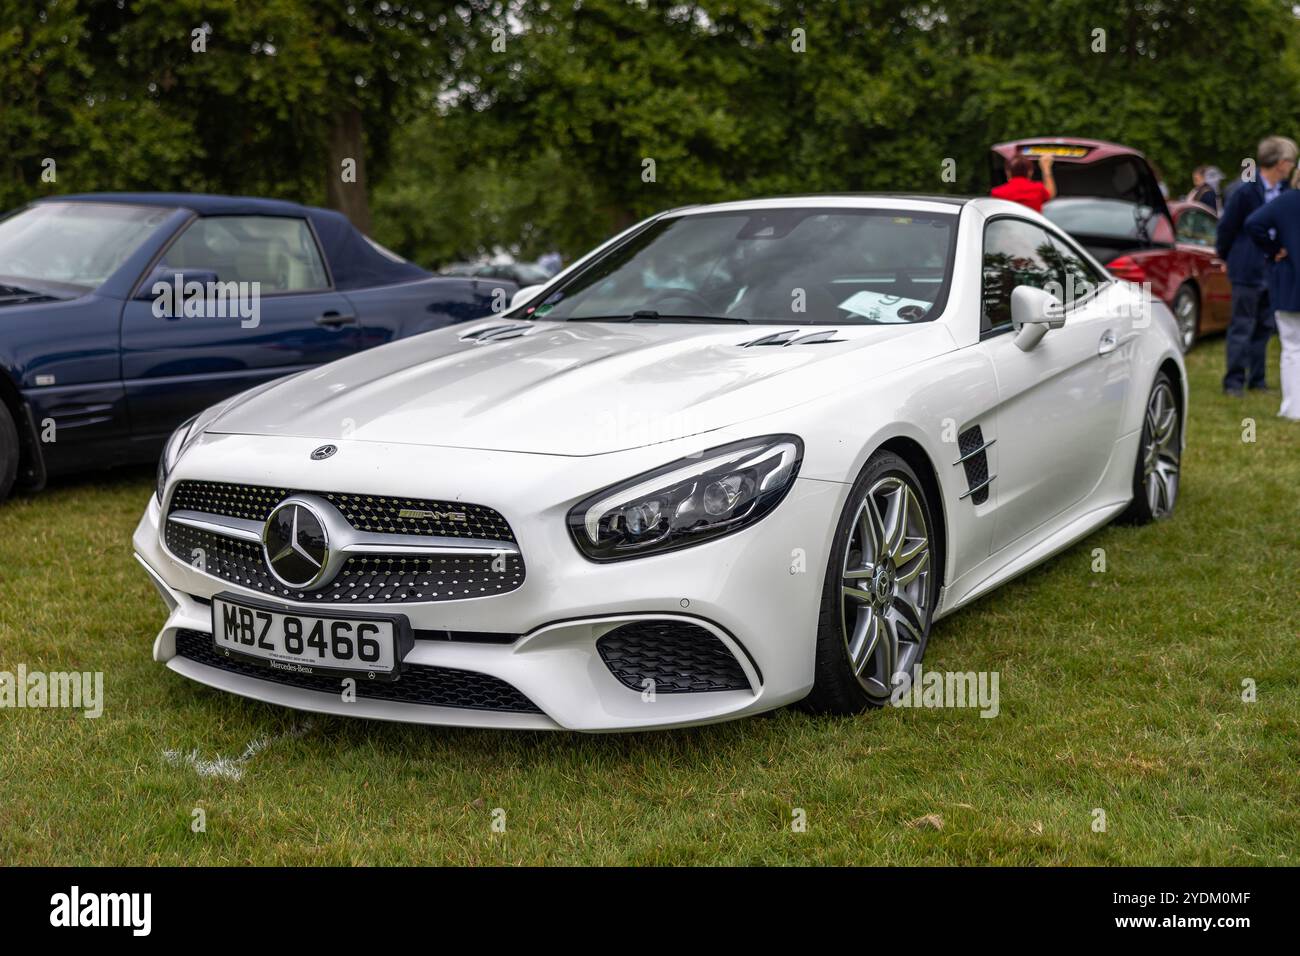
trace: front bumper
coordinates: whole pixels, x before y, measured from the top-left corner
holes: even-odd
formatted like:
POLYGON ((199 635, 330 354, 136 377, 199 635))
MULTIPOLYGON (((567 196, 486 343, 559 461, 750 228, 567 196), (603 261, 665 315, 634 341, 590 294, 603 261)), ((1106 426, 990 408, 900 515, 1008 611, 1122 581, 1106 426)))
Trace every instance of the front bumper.
MULTIPOLYGON (((600 487, 677 457, 676 443, 591 459, 499 454, 423 446, 341 442, 338 455, 313 465, 308 479, 288 483, 284 475, 301 475, 317 440, 206 436, 183 458, 172 481, 188 478, 317 488, 375 495, 417 495, 494 507, 509 520, 527 564, 526 579, 515 591, 489 597, 358 607, 406 615, 415 630, 519 635, 512 643, 481 643, 469 640, 416 640, 403 665, 471 672, 506 682, 536 706, 530 713, 372 699, 358 686, 356 700, 212 665, 177 652, 178 634, 192 647, 193 633, 211 635, 210 598, 223 592, 265 601, 266 595, 205 573, 169 553, 161 537, 162 508, 152 499, 132 539, 137 554, 170 611, 154 645, 154 658, 184 676, 232 693, 300 709, 368 718, 442 725, 605 731, 676 727, 726 720, 782 706, 802 698, 812 685, 816 626, 829 543, 847 488, 839 483, 799 478, 781 505, 758 524, 727 537, 673 553, 598 565, 581 556, 569 537, 563 517, 571 505, 600 487), (646 695, 619 680, 596 651, 599 638, 632 621, 688 622, 702 627, 733 654, 750 686, 746 689, 646 695), (257 467, 233 467, 228 463, 252 461, 257 467)), ((283 607, 311 613, 310 605, 281 600, 283 607)))

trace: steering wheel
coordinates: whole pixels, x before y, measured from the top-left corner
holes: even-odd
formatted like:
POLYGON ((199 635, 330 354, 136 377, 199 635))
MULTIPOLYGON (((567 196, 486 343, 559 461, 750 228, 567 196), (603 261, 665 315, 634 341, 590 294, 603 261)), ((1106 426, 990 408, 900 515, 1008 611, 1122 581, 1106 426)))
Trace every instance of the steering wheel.
POLYGON ((712 315, 713 311, 711 304, 701 295, 691 290, 683 289, 668 289, 662 291, 647 302, 647 308, 654 308, 667 301, 678 300, 688 303, 692 311, 704 315, 712 315))

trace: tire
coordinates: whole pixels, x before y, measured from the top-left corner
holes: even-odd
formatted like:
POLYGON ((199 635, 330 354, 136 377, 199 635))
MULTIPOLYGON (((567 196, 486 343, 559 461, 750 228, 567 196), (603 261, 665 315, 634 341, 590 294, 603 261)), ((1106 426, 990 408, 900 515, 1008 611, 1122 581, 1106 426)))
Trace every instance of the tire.
POLYGON ((6 500, 10 493, 17 477, 20 454, 19 436, 13 419, 6 406, 0 402, 0 502, 6 500))
POLYGON ((1170 517, 1176 503, 1181 471, 1182 418, 1177 389, 1168 374, 1162 371, 1158 374, 1148 397, 1133 478, 1133 499, 1118 520, 1123 523, 1140 525, 1170 517))
POLYGON ((1196 288, 1190 284, 1184 284, 1178 289, 1171 306, 1178 327, 1180 348, 1185 355, 1193 346, 1199 336, 1200 326, 1200 300, 1196 288))
POLYGON ((931 564, 938 558, 931 504, 914 470, 899 456, 883 450, 872 456, 855 482, 837 526, 825 579, 817 631, 814 686, 803 704, 808 709, 821 713, 852 714, 888 703, 897 675, 909 672, 922 659, 927 644, 939 585, 939 569, 931 564), (846 597, 845 580, 862 581, 853 587, 861 597, 846 597), (894 531, 899 513, 906 518, 901 537, 894 531))

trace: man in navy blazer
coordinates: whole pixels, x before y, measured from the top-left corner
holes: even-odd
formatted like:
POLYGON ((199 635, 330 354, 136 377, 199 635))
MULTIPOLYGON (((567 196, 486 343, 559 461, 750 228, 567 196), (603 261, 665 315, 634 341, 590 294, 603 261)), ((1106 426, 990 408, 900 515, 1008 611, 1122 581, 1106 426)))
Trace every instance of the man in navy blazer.
POLYGON ((1276 321, 1282 346, 1282 403, 1280 415, 1300 422, 1300 260, 1300 189, 1292 188, 1275 201, 1260 207, 1247 218, 1243 229, 1269 259, 1268 284, 1271 302, 1276 311, 1276 321))
POLYGON ((1295 142, 1285 137, 1271 136, 1260 142, 1257 153, 1257 176, 1254 181, 1243 183, 1231 193, 1219 222, 1216 237, 1216 251, 1226 263, 1232 288, 1232 315, 1226 342, 1227 362, 1223 385, 1225 393, 1239 397, 1245 388, 1266 389, 1265 370, 1267 343, 1274 330, 1273 308, 1266 283, 1266 256, 1262 249, 1243 232, 1243 226, 1250 215, 1279 196, 1287 187, 1287 179, 1296 167, 1297 147, 1295 142))

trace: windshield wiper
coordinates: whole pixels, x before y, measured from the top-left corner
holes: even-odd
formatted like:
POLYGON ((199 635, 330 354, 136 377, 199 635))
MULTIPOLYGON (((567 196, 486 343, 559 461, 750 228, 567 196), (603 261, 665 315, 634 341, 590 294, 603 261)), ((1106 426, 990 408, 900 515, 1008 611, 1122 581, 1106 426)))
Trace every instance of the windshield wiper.
POLYGON ((670 314, 661 314, 654 310, 639 310, 629 315, 611 316, 574 317, 567 320, 574 322, 669 322, 692 323, 750 324, 749 319, 727 316, 705 316, 670 314))
POLYGON ((26 302, 36 302, 50 300, 57 300, 58 297, 46 292, 27 289, 7 282, 0 282, 0 305, 20 304, 26 302))

